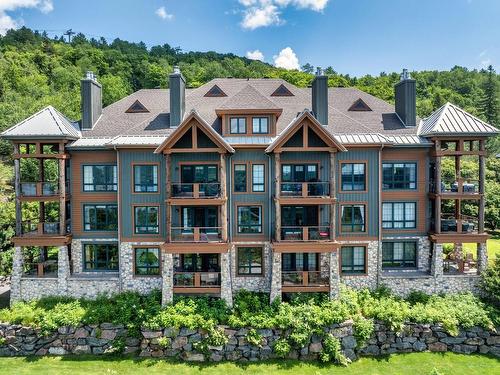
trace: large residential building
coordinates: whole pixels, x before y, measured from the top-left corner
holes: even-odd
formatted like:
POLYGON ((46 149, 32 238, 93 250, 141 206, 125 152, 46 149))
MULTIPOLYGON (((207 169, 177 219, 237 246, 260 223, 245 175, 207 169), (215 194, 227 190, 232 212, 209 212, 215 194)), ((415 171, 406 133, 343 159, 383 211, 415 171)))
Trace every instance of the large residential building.
POLYGON ((485 196, 485 141, 498 130, 449 102, 424 120, 416 116, 416 83, 405 70, 395 88, 395 106, 354 88, 328 88, 328 78, 318 70, 310 88, 299 88, 279 79, 215 79, 195 89, 188 88, 178 67, 169 77, 169 90, 144 88, 102 109, 101 86, 90 71, 81 82, 82 120, 73 123, 50 105, 1 134, 14 143, 16 226, 14 268, 12 278, 12 301, 34 299, 48 294, 91 298, 100 294, 132 290, 144 293, 160 288, 164 304, 177 294, 218 295, 231 305, 233 294, 240 289, 269 292, 272 300, 298 292, 324 292, 336 297, 341 283, 356 288, 386 286, 402 296, 415 289, 431 293, 473 290, 487 262, 484 218, 485 196), (478 174, 461 167, 476 162, 478 174), (443 166, 452 164, 454 173, 442 173, 443 166))

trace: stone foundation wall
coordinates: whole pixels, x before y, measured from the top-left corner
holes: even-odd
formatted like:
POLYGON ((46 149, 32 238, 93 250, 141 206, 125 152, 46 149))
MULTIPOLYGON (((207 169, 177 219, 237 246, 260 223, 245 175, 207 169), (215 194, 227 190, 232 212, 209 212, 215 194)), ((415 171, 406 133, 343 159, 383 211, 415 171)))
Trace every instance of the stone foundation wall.
MULTIPOLYGON (((222 327, 227 338, 227 344, 217 347, 209 347, 205 350, 197 351, 198 344, 207 337, 206 331, 168 328, 156 331, 142 330, 139 337, 131 337, 123 326, 104 323, 99 326, 95 325, 88 325, 77 327, 62 327, 56 332, 48 336, 42 335, 40 331, 30 328, 0 323, 0 356, 88 354, 98 355, 120 350, 128 354, 136 354, 141 357, 176 358, 188 361, 250 361, 276 358, 272 348, 277 339, 288 337, 289 332, 276 329, 262 329, 257 331, 263 338, 260 346, 253 346, 246 341, 248 329, 244 328, 238 330, 222 327)), ((500 334, 496 331, 489 331, 479 327, 461 330, 456 337, 450 336, 440 325, 418 324, 407 324, 401 332, 394 332, 380 322, 375 324, 375 331, 371 338, 359 349, 352 321, 348 321, 325 328, 325 333, 330 333, 340 340, 344 355, 354 361, 360 356, 429 351, 436 352, 450 351, 467 354, 476 353, 488 353, 500 358, 500 334)), ((306 360, 316 360, 323 347, 323 337, 312 334, 304 348, 293 348, 287 358, 306 360)))
POLYGON ((162 281, 161 274, 157 276, 150 276, 142 277, 134 275, 134 247, 142 246, 147 247, 158 247, 163 244, 159 242, 121 242, 119 251, 120 261, 120 273, 123 290, 136 291, 142 294, 150 293, 154 289, 161 289, 162 285, 162 281))
POLYGON ((82 298, 95 299, 99 295, 110 295, 114 293, 121 292, 120 281, 118 277, 96 278, 97 279, 78 277, 73 277, 68 280, 68 295, 77 298, 82 298))
POLYGON ((272 251, 270 242, 262 243, 263 242, 255 243, 244 242, 246 243, 233 243, 230 248, 230 260, 231 280, 233 292, 236 292, 241 289, 245 289, 251 291, 270 292, 272 259, 272 251), (264 271, 262 276, 238 276, 237 269, 237 247, 241 247, 250 246, 262 246, 263 248, 264 271))
MULTIPOLYGON (((363 288, 368 288, 373 289, 377 287, 377 273, 378 275, 377 267, 377 263, 379 247, 379 241, 370 241, 367 246, 367 265, 366 263, 367 270, 367 274, 357 274, 353 275, 343 274, 340 271, 340 281, 347 286, 358 289, 363 288)), ((361 243, 358 241, 356 242, 350 241, 342 241, 340 246, 358 245, 361 243)))
POLYGON ((449 294, 458 293, 466 291, 470 291, 477 294, 479 291, 478 283, 479 284, 480 277, 476 275, 469 276, 463 275, 448 275, 435 278, 430 275, 429 276, 403 277, 383 276, 381 279, 381 284, 388 287, 397 295, 404 297, 412 291, 421 291, 430 294, 435 294, 442 293, 449 294))
MULTIPOLYGON (((118 238, 99 238, 77 239, 73 238, 71 244, 71 258, 72 268, 73 274, 83 273, 83 244, 90 243, 111 243, 118 242, 118 238)), ((90 272, 85 271, 86 275, 90 272)))

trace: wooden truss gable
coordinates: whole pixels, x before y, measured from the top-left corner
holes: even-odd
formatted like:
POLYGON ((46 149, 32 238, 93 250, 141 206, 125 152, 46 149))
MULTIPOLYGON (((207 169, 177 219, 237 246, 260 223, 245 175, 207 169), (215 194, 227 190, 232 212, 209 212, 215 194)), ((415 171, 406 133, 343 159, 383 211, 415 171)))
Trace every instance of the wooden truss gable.
POLYGON ((234 149, 209 125, 193 110, 188 116, 179 126, 155 151, 156 154, 162 152, 166 154, 188 152, 200 152, 204 153, 211 152, 225 153, 228 152, 233 153, 234 149))
POLYGON ((343 145, 338 142, 328 130, 316 120, 310 111, 305 111, 300 115, 283 131, 265 151, 279 153, 285 151, 326 151, 330 152, 343 151, 347 151, 343 145))

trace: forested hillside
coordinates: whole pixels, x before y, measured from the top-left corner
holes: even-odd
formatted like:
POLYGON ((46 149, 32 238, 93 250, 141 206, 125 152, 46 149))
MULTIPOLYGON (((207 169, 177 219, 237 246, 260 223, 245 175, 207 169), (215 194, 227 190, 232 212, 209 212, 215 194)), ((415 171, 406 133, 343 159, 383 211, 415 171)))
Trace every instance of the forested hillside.
MULTIPOLYGON (((315 68, 309 64, 304 65, 302 71, 287 71, 259 61, 255 61, 233 55, 213 52, 187 52, 167 44, 147 48, 144 43, 133 43, 117 39, 110 43, 103 39, 88 39, 82 34, 75 36, 69 44, 61 39, 54 40, 25 28, 0 36, 0 131, 5 129, 50 104, 72 119, 80 119, 80 80, 88 69, 94 72, 103 86, 103 105, 108 105, 134 91, 143 88, 166 87, 169 75, 175 65, 179 65, 190 87, 196 87, 216 77, 258 78, 263 77, 281 78, 298 86, 307 87, 311 82, 315 68)), ((416 71, 410 73, 417 81, 417 108, 419 116, 424 117, 448 101, 495 125, 500 126, 498 101, 500 86, 500 77, 491 67, 487 70, 472 70, 456 66, 449 71, 416 71)), ((9 249, 14 213, 9 184, 12 177, 12 168, 10 163, 11 145, 4 141, 0 141, 0 155, 4 161, 0 163, 0 254, 0 273, 5 272, 9 267, 4 250, 9 249)), ((378 76, 351 77, 347 74, 338 73, 331 67, 323 67, 328 75, 330 86, 355 86, 387 101, 393 102, 393 86, 399 79, 399 72, 382 73, 378 76)), ((500 141, 498 136, 496 141, 489 144, 488 181, 487 221, 492 229, 500 224, 500 160, 493 156, 500 152, 500 141)))

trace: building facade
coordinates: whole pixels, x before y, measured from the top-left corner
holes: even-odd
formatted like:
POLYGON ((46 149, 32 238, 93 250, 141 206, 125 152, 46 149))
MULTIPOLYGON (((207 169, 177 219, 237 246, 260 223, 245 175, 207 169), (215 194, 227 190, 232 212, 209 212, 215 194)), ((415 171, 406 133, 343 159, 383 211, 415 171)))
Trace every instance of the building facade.
POLYGON ((429 293, 475 290, 479 275, 486 265, 486 239, 484 227, 485 139, 498 133, 496 129, 448 102, 424 120, 416 117, 416 82, 404 71, 395 88, 395 106, 354 88, 328 88, 328 77, 318 72, 310 88, 298 88, 280 79, 216 79, 196 89, 186 88, 185 79, 177 68, 169 77, 169 89, 140 90, 102 109, 101 86, 91 72, 81 81, 82 119, 74 123, 49 106, 1 134, 14 143, 16 214, 15 251, 11 301, 34 299, 51 294, 93 298, 100 294, 132 290, 144 293, 160 288, 164 304, 172 301, 174 294, 218 295, 232 305, 232 295, 239 289, 268 292, 272 301, 294 293, 321 292, 337 297, 341 283, 356 288, 386 286, 402 296, 415 289, 429 293), (477 162, 478 174, 464 167, 477 162), (450 163, 455 173, 450 175, 450 163))

